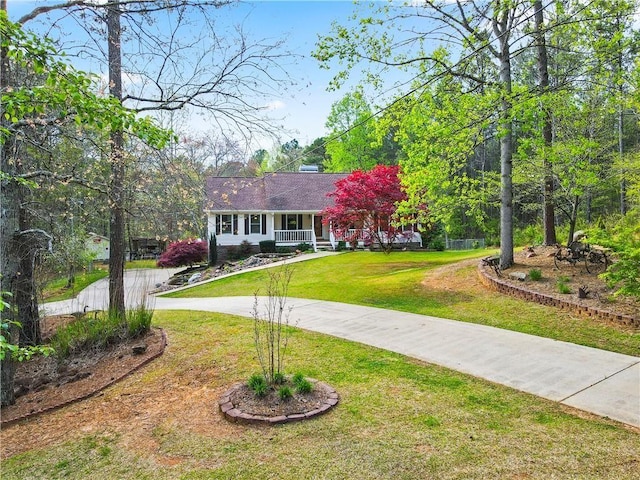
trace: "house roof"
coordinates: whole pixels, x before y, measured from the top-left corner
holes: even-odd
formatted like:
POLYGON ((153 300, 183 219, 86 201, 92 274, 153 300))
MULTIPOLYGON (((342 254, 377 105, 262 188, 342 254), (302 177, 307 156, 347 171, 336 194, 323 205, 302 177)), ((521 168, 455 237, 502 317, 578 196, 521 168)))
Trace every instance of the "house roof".
POLYGON ((277 172, 266 174, 262 177, 208 177, 206 184, 206 197, 205 210, 222 211, 309 211, 318 212, 334 203, 328 194, 336 190, 335 184, 338 180, 345 178, 348 174, 314 173, 289 173, 277 172))

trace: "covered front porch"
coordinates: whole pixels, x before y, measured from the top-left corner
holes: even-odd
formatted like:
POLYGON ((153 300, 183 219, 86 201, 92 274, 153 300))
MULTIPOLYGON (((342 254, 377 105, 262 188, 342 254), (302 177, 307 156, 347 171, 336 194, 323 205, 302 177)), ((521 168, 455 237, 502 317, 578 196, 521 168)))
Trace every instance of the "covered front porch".
POLYGON ((209 216, 209 233, 215 232, 219 246, 239 245, 245 241, 257 246, 261 241, 270 240, 275 241, 277 247, 294 247, 302 243, 309 244, 316 251, 319 243, 325 242, 329 245, 330 235, 329 226, 322 224, 322 217, 314 212, 299 212, 283 213, 269 212, 265 213, 259 212, 230 212, 209 216))
POLYGON ((308 213, 289 213, 285 214, 275 214, 274 219, 273 240, 275 240, 277 246, 296 246, 302 243, 306 243, 312 246, 313 250, 317 252, 318 243, 323 241, 328 242, 330 239, 330 231, 328 226, 322 223, 322 218, 320 215, 308 213))

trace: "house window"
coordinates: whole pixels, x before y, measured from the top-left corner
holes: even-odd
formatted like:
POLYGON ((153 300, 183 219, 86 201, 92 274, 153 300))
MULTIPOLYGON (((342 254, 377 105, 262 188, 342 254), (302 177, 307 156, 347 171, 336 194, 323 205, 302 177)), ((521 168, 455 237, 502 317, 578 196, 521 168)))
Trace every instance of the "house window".
POLYGON ((245 234, 259 234, 266 235, 266 214, 251 214, 249 215, 245 215, 245 234))
POLYGON ((238 235, 238 216, 229 214, 223 214, 217 216, 216 227, 216 235, 225 234, 231 234, 238 235))
POLYGON ((303 214, 282 214, 282 230, 303 230, 303 214))

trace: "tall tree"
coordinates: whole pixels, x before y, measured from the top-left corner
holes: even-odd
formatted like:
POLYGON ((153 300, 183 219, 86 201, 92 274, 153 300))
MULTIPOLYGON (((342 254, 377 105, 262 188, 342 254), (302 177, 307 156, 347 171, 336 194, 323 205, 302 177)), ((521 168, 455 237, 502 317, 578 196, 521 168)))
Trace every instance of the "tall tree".
MULTIPOLYGON (((101 39, 96 35, 95 20, 106 25, 109 51, 107 57, 109 76, 109 89, 112 96, 124 104, 133 104, 138 112, 172 111, 184 108, 202 109, 212 114, 214 122, 223 129, 236 129, 249 141, 256 132, 273 134, 274 130, 265 115, 264 100, 275 86, 282 86, 287 75, 278 63, 284 54, 279 49, 281 44, 258 41, 251 43, 240 28, 235 29, 236 38, 225 38, 215 26, 209 10, 233 4, 231 0, 182 0, 171 2, 160 0, 133 0, 99 3, 89 0, 68 0, 58 4, 39 7, 20 19, 22 23, 31 21, 44 14, 64 13, 56 21, 66 18, 74 18, 90 35, 89 40, 100 49, 101 39), (132 90, 126 93, 122 91, 123 49, 131 38, 137 39, 137 46, 126 51, 127 73, 143 79, 137 89, 132 84, 132 90), (194 19, 200 19, 203 31, 193 27, 194 19), (123 18, 127 23, 124 30, 128 35, 126 39, 121 36, 123 18), (184 68, 188 54, 194 69, 184 68), (158 15, 164 15, 165 22, 158 21, 158 15), (200 49, 202 42, 206 42, 208 49, 200 49), (173 26, 167 31, 166 25, 173 26)), ((126 171, 122 152, 124 141, 115 130, 111 137, 112 167, 110 188, 112 248, 110 262, 110 310, 124 314, 123 276, 124 254, 124 175, 126 171)), ((89 46, 79 48, 86 56, 90 50, 89 46)))
MULTIPOLYGON (((68 182, 79 180, 70 172, 43 169, 31 170, 18 154, 21 144, 31 131, 73 123, 77 126, 90 125, 95 127, 120 128, 125 125, 128 131, 159 143, 166 140, 164 133, 155 127, 149 119, 137 119, 134 113, 125 109, 111 99, 97 96, 91 79, 56 59, 56 49, 51 42, 39 40, 37 36, 28 34, 7 19, 6 11, 0 8, 0 23, 2 47, 2 82, 0 116, 3 120, 0 132, 2 145, 0 202, 3 206, 0 210, 0 291, 12 293, 16 305, 2 316, 21 322, 28 329, 34 328, 32 335, 38 336, 37 300, 33 294, 33 259, 37 249, 46 248, 51 236, 42 230, 29 228, 24 216, 24 196, 28 183, 45 178, 68 182), (12 66, 28 70, 40 79, 38 87, 10 84, 12 66)), ((5 405, 14 402, 12 358, 4 358, 2 366, 1 402, 5 405)))
POLYGON ((372 145, 375 141, 375 127, 372 112, 369 105, 361 91, 346 94, 341 100, 333 104, 325 125, 330 132, 326 144, 326 151, 329 159, 324 165, 326 171, 335 172, 349 172, 357 169, 364 170, 369 170, 379 163, 384 163, 372 145))
POLYGON ((273 171, 296 172, 302 163, 302 148, 299 144, 298 140, 293 139, 279 146, 272 160, 269 165, 269 169, 273 171))
MULTIPOLYGON (((543 104, 542 109, 543 166, 544 171, 543 202, 543 217, 544 237, 543 244, 548 245, 553 245, 557 243, 555 228, 555 210, 553 198, 554 192, 554 186, 553 165, 549 157, 553 141, 552 122, 550 113, 547 107, 543 104)), ((534 36, 537 49, 538 82, 540 93, 544 95, 549 89, 548 57, 545 34, 543 5, 541 0, 534 0, 533 6, 535 23, 534 36)))
MULTIPOLYGON (((123 129, 116 127, 110 131, 110 162, 111 166, 110 187, 110 224, 109 287, 109 314, 124 316, 125 310, 124 274, 125 252, 125 219, 124 215, 125 201, 125 162, 123 129)), ((107 41, 108 47, 108 66, 109 94, 121 105, 123 98, 122 81, 122 52, 121 48, 122 38, 120 15, 120 3, 116 1, 106 6, 107 41)))
POLYGON ((366 62, 385 69, 414 67, 421 85, 428 85, 444 72, 464 79, 477 89, 481 85, 493 87, 498 96, 500 111, 498 122, 498 133, 500 141, 501 187, 500 227, 501 265, 505 269, 513 264, 513 200, 512 177, 514 144, 512 112, 513 97, 512 78, 512 46, 519 41, 517 33, 528 6, 526 2, 497 0, 484 3, 457 1, 430 1, 397 7, 392 3, 382 8, 377 18, 367 15, 361 18, 357 26, 352 29, 335 25, 332 34, 321 39, 314 55, 324 66, 328 66, 332 59, 337 58, 344 62, 346 68, 333 78, 339 85, 358 62, 366 62), (497 81, 491 81, 487 84, 486 79, 476 76, 477 57, 493 60, 498 71, 497 81), (440 43, 443 37, 460 52, 459 60, 447 63, 447 57, 438 54, 438 50, 427 51, 430 42, 440 43), (387 32, 380 34, 381 26, 394 27, 399 33, 412 32, 397 40, 387 32), (401 23, 411 23, 409 28, 402 29, 401 23))

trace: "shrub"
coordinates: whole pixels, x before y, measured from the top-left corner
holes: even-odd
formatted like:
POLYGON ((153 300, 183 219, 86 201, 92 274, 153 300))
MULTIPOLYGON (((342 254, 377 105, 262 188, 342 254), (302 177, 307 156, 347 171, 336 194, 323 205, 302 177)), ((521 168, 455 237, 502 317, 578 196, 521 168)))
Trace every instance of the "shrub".
POLYGON ((56 353, 57 359, 63 359, 75 352, 101 350, 128 338, 136 338, 149 331, 154 311, 142 303, 133 310, 127 311, 124 317, 120 315, 104 313, 84 316, 58 329, 52 338, 50 343, 56 353))
POLYGON ((567 294, 571 293, 571 290, 568 284, 566 283, 570 280, 566 277, 562 276, 557 279, 556 283, 559 293, 563 294, 567 294))
POLYGON ((343 240, 339 240, 336 247, 336 251, 344 251, 346 248, 346 242, 343 240))
POLYGON ((209 243, 208 262, 210 267, 215 266, 218 262, 217 239, 215 235, 216 234, 212 234, 209 239, 209 243))
POLYGON ((293 395, 293 393, 290 387, 286 386, 281 386, 278 390, 278 397, 282 400, 286 400, 290 399, 293 395))
POLYGON ((540 245, 543 241, 543 235, 544 231, 541 225, 534 224, 532 225, 528 225, 523 228, 519 229, 515 229, 513 236, 514 245, 518 246, 533 245, 540 245))
POLYGON ((235 245, 230 245, 226 247, 226 251, 227 257, 230 260, 236 260, 240 258, 241 256, 239 247, 235 245))
POLYGON ((189 239, 171 243, 167 249, 160 257, 157 263, 158 267, 176 267, 196 264, 202 262, 207 259, 208 251, 207 243, 201 240, 195 240, 189 239))
POLYGON ((285 383, 286 379, 284 373, 280 372, 275 372, 273 378, 273 383, 281 385, 285 383))
POLYGON ((640 208, 629 212, 624 217, 615 217, 609 221, 610 225, 604 225, 605 221, 599 222, 603 228, 594 228, 587 231, 590 242, 611 248, 615 252, 616 262, 608 268, 606 273, 601 275, 610 287, 616 287, 615 295, 623 294, 640 297, 640 235, 638 235, 638 225, 640 221, 640 208))
POLYGON ((298 382, 295 384, 296 390, 299 394, 306 394, 311 392, 313 388, 313 386, 311 382, 306 379, 302 379, 302 380, 298 382))
POLYGON ((445 245, 443 241, 439 240, 433 240, 430 245, 430 248, 437 251, 444 251, 445 249, 445 245))
POLYGON ((264 240, 259 242, 260 252, 263 253, 275 253, 276 251, 276 244, 275 240, 264 240))
POLYGON ((243 240, 240 245, 239 248, 239 252, 242 257, 247 257, 251 255, 252 251, 252 247, 251 243, 247 240, 243 240))
POLYGON ((305 252, 311 249, 312 248, 311 245, 305 242, 301 242, 303 243, 298 244, 295 248, 301 252, 305 252))
POLYGON ((536 269, 534 268, 529 271, 529 276, 533 281, 537 281, 541 280, 542 276, 542 273, 540 269, 536 269))
POLYGON ((269 384, 283 383, 284 361, 287 351, 289 336, 289 319, 292 307, 287 307, 287 293, 293 270, 288 264, 278 268, 267 269, 268 277, 266 288, 268 300, 264 302, 266 311, 263 313, 259 307, 258 292, 255 293, 252 315, 254 322, 254 344, 263 375, 269 384))
POLYGON ((149 331, 153 316, 153 311, 143 304, 139 304, 135 309, 126 312, 127 322, 126 320, 127 325, 128 335, 131 339, 142 335, 149 331))
POLYGON ((253 374, 249 379, 247 384, 249 388, 253 391, 256 396, 261 397, 265 396, 267 392, 268 386, 267 382, 264 376, 260 374, 253 374))
POLYGON ((305 394, 310 393, 313 389, 313 384, 309 381, 300 373, 296 373, 292 378, 292 382, 295 387, 296 391, 301 394, 305 394))

